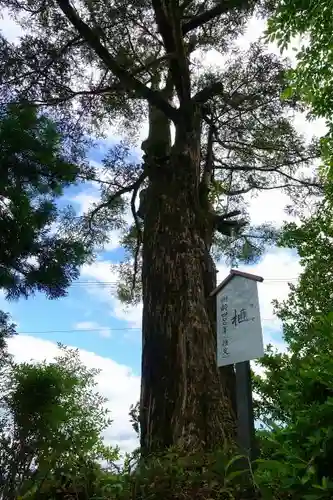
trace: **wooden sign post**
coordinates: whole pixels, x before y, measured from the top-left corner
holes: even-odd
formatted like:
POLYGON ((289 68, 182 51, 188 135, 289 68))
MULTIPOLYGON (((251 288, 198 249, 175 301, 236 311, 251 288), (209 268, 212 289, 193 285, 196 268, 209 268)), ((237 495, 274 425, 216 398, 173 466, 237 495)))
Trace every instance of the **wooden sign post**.
POLYGON ((253 404, 252 391, 250 362, 246 361, 241 363, 236 363, 236 393, 237 415, 238 420, 237 424, 238 442, 239 446, 248 456, 251 461, 257 458, 255 452, 255 430, 254 423, 253 404))
POLYGON ((236 371, 236 393, 238 428, 238 443, 241 450, 247 454, 251 460, 255 458, 253 405, 251 381, 250 360, 262 357, 264 353, 258 296, 257 283, 264 281, 261 277, 235 270, 231 270, 226 279, 212 292, 210 296, 216 296, 217 326, 217 362, 219 366, 235 365, 236 371))

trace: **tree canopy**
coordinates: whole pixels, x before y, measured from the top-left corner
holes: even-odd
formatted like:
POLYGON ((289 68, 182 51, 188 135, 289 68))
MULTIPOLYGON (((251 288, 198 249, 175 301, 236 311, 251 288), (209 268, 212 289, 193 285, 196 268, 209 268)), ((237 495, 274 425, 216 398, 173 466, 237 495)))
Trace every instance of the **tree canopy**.
POLYGON ((67 149, 68 138, 63 136, 60 128, 45 115, 41 115, 35 106, 9 105, 2 105, 0 112, 0 235, 0 287, 5 290, 8 298, 26 297, 37 291, 44 291, 49 298, 56 298, 66 294, 66 290, 73 280, 78 277, 80 267, 92 256, 92 245, 81 237, 66 229, 76 217, 72 208, 61 210, 57 204, 65 188, 79 182, 93 172, 77 156, 76 163, 67 149))
POLYGON ((143 301, 142 390, 140 408, 140 433, 142 449, 148 452, 179 444, 187 449, 208 448, 235 438, 235 417, 230 398, 234 389, 232 367, 221 370, 219 378, 215 360, 215 310, 209 297, 216 284, 216 270, 212 255, 252 262, 276 239, 276 231, 268 224, 252 228, 248 215, 246 194, 275 189, 285 190, 291 197, 295 206, 301 209, 304 197, 322 192, 320 179, 309 168, 319 153, 317 141, 306 142, 292 124, 293 113, 302 109, 294 98, 280 99, 287 85, 285 77, 288 63, 269 53, 263 45, 254 42, 245 52, 236 47, 237 38, 243 34, 251 15, 266 15, 272 8, 271 2, 234 0, 227 2, 208 0, 201 1, 155 0, 141 2, 120 0, 113 2, 82 0, 73 4, 66 0, 1 0, 0 5, 9 10, 24 31, 18 42, 9 42, 2 36, 0 51, 0 88, 6 102, 33 102, 56 118, 71 139, 85 132, 100 132, 113 123, 128 136, 136 137, 143 120, 148 118, 149 134, 141 146, 143 157, 135 166, 122 148, 106 159, 108 188, 103 190, 102 203, 91 210, 83 225, 85 231, 95 233, 101 239, 114 224, 115 215, 127 206, 131 209, 134 222, 123 239, 129 258, 120 268, 123 282, 120 287, 122 299, 133 298, 127 291, 139 282, 143 301), (211 49, 223 64, 207 66, 204 56, 211 49), (138 207, 139 192, 142 204, 138 207))
POLYGON ((310 105, 315 116, 326 118, 328 124, 331 128, 331 113, 333 105, 332 96, 332 72, 331 68, 332 48, 331 38, 332 26, 330 2, 326 1, 317 2, 284 0, 277 3, 277 8, 269 21, 267 33, 270 41, 277 41, 282 49, 286 49, 294 37, 300 36, 301 42, 301 49, 296 53, 297 63, 295 70, 290 72, 291 90, 295 91, 306 103, 310 105))
POLYGON ((34 496, 28 498, 37 498, 44 492, 45 497, 52 495, 61 487, 61 475, 68 479, 76 471, 89 465, 96 467, 99 460, 110 461, 118 459, 118 449, 104 445, 102 433, 111 422, 108 412, 104 407, 105 399, 95 391, 95 377, 99 370, 90 370, 82 364, 78 351, 60 345, 60 353, 52 363, 26 363, 18 364, 11 360, 7 366, 5 381, 3 379, 0 401, 1 418, 0 423, 0 493, 3 498, 13 499, 28 494, 34 496))
MULTIPOLYGON (((332 494, 333 478, 331 466, 333 453, 332 442, 332 408, 333 394, 331 384, 333 372, 332 355, 332 281, 331 277, 332 261, 332 194, 327 190, 325 198, 312 216, 303 220, 301 225, 289 224, 285 228, 280 244, 298 251, 303 269, 298 284, 290 285, 290 292, 287 300, 276 304, 276 312, 282 323, 283 335, 288 351, 282 354, 269 347, 264 358, 257 362, 265 369, 265 376, 255 376, 255 390, 260 397, 256 410, 257 416, 263 425, 263 439, 262 444, 264 456, 283 462, 287 456, 291 457, 289 465, 282 474, 284 479, 289 475, 294 475, 294 488, 300 492, 301 477, 308 476, 303 481, 306 489, 310 483, 316 483, 323 486, 322 498, 328 498, 332 494)), ((283 487, 288 488, 287 480, 283 487)))
MULTIPOLYGON (((5 119, 28 131, 24 154, 14 145, 3 165, 12 165, 12 155, 17 163, 3 189, 9 184, 11 208, 21 226, 28 230, 22 207, 27 205, 30 223, 44 206, 43 230, 55 221, 39 199, 49 195, 53 204, 60 189, 82 176, 97 179, 81 162, 78 147, 86 132, 99 131, 114 121, 134 135, 142 119, 148 116, 149 136, 142 144, 143 161, 134 161, 124 143, 110 151, 103 162, 102 199, 82 219, 66 215, 65 244, 79 243, 86 253, 73 260, 78 267, 91 253, 90 242, 103 243, 111 227, 124 227, 123 215, 127 204, 135 220, 122 239, 130 259, 120 267, 123 280, 120 289, 123 299, 132 301, 133 273, 140 275, 136 297, 144 298, 141 408, 132 407, 131 418, 140 435, 142 455, 172 447, 166 457, 143 461, 134 473, 115 476, 104 473, 95 460, 116 458, 116 451, 104 447, 99 435, 108 421, 102 406, 104 400, 93 392, 93 373, 80 364, 77 353, 64 348, 56 362, 18 365, 3 357, 9 369, 2 394, 0 469, 4 497, 15 498, 19 492, 40 500, 54 496, 78 498, 202 498, 249 498, 327 500, 332 498, 332 365, 330 349, 332 324, 331 245, 332 196, 330 182, 323 188, 324 176, 313 175, 311 167, 320 150, 315 140, 308 144, 292 125, 293 112, 303 109, 288 91, 289 64, 266 52, 264 45, 254 44, 243 53, 234 44, 252 13, 270 13, 269 2, 167 1, 124 2, 82 1, 71 4, 66 0, 0 0, 24 28, 30 27, 16 44, 1 38, 0 83, 6 105, 5 119), (248 493, 233 466, 237 456, 228 462, 235 436, 235 414, 231 402, 233 369, 217 370, 215 361, 214 308, 209 296, 217 281, 212 255, 251 262, 279 235, 268 224, 253 229, 247 213, 246 194, 279 188, 291 195, 292 207, 302 213, 304 197, 325 193, 325 199, 318 202, 314 216, 286 226, 278 243, 297 250, 305 270, 284 303, 276 304, 289 352, 281 355, 269 349, 261 362, 267 376, 255 378, 255 389, 262 399, 256 410, 266 427, 260 434, 262 457, 251 477, 252 485, 248 493), (55 119, 68 143, 55 158, 55 130, 48 117, 55 119), (224 65, 207 68, 200 59, 211 48, 223 59, 224 65), (27 191, 18 191, 27 157, 38 180, 28 178, 27 191), (213 456, 214 465, 201 453, 221 447, 224 452, 213 456), (49 184, 49 172, 54 172, 55 184, 49 184), (173 447, 183 453, 180 460, 173 447)), ((48 291, 49 280, 29 275, 32 252, 18 245, 17 256, 8 252, 5 270, 12 277, 7 288, 25 296, 36 288, 60 297, 76 272, 76 267, 53 294, 48 291), (19 259, 19 282, 14 267, 19 259)), ((0 318, 4 339, 15 332, 6 315, 0 318)), ((21 232, 12 228, 7 232, 20 240, 21 232)), ((61 260, 50 254, 48 266, 61 260)), ((6 205, 2 210, 14 227, 6 205)))

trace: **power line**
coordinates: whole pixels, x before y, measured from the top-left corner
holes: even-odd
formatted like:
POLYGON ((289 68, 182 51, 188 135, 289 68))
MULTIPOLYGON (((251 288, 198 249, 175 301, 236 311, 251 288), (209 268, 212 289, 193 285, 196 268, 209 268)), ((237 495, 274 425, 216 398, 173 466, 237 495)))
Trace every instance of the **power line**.
MULTIPOLYGON (((71 287, 72 286, 82 286, 80 285, 89 286, 117 286, 119 282, 113 281, 79 281, 72 283, 71 287)), ((276 283, 286 283, 296 281, 300 278, 295 277, 293 278, 265 278, 263 282, 259 285, 263 284, 276 283)))
MULTIPOLYGON (((49 330, 18 332, 16 333, 23 335, 53 334, 70 333, 83 332, 117 331, 130 331, 141 330, 141 328, 137 327, 110 328, 105 326, 102 326, 98 328, 77 328, 61 330, 49 330)), ((82 286, 86 287, 103 286, 112 288, 116 286, 118 282, 110 281, 78 281, 80 282, 73 283, 72 286, 73 288, 82 286)), ((261 284, 268 284, 281 283, 285 283, 298 280, 298 278, 268 278, 261 284)), ((261 318, 262 322, 275 320, 279 319, 275 316, 267 318, 261 318)))
POLYGON ((115 331, 126 331, 141 330, 141 328, 137 327, 114 328, 110 328, 105 326, 102 326, 98 328, 91 328, 83 329, 77 328, 62 330, 47 330, 20 332, 16 332, 21 335, 42 334, 64 333, 85 332, 95 332, 106 331, 110 332, 115 331))
MULTIPOLYGON (((83 329, 77 328, 61 330, 47 330, 19 332, 16 332, 21 335, 30 335, 43 334, 64 333, 95 332, 108 331, 106 332, 121 331, 141 331, 141 327, 133 327, 115 328, 111 328, 104 326, 99 327, 101 328, 91 328, 83 329)), ((261 318, 261 321, 273 321, 279 318, 273 316, 269 318, 261 318)))

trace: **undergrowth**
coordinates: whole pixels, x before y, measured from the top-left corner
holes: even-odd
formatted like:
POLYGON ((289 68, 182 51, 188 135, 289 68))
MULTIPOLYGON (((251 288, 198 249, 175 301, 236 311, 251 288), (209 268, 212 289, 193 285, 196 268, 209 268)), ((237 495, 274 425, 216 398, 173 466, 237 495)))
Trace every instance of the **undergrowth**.
POLYGON ((80 464, 80 467, 58 473, 43 483, 37 492, 32 489, 18 500, 229 500, 331 500, 333 496, 333 484, 325 477, 319 484, 316 480, 316 473, 311 464, 305 464, 298 458, 273 454, 271 459, 260 458, 251 464, 244 456, 238 455, 231 458, 224 450, 205 455, 201 454, 186 455, 176 450, 169 450, 167 453, 151 456, 141 461, 137 452, 126 457, 121 467, 110 464, 107 468, 91 463, 80 464))

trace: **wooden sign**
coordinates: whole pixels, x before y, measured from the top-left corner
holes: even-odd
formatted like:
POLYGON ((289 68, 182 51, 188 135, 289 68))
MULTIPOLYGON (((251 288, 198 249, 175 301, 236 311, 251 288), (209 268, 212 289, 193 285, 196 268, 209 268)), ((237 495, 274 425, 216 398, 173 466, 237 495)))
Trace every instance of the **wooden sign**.
POLYGON ((264 353, 257 284, 258 281, 264 280, 260 277, 234 270, 233 269, 229 275, 212 294, 216 295, 217 325, 217 360, 218 366, 224 366, 254 359, 262 357, 264 353))

